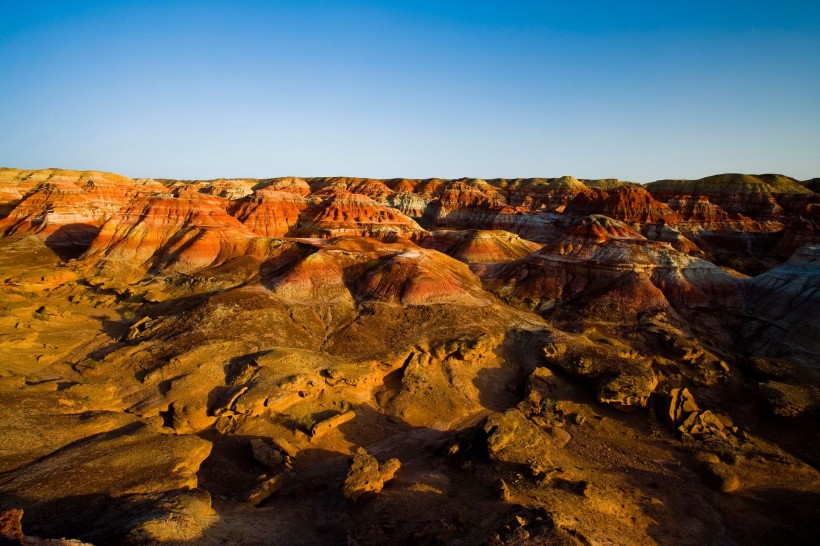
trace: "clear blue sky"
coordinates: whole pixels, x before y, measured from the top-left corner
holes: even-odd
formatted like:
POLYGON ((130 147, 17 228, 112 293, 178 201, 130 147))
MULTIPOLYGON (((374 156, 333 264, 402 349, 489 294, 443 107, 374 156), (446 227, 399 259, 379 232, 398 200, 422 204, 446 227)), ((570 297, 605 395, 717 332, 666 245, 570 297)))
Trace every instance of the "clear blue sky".
POLYGON ((73 1, 0 0, 0 165, 28 168, 57 167, 107 170, 138 177, 198 178, 293 175, 492 177, 544 176, 615 177, 643 182, 666 177, 699 177, 720 172, 778 172, 803 179, 820 176, 820 0, 717 1, 394 1, 73 1))

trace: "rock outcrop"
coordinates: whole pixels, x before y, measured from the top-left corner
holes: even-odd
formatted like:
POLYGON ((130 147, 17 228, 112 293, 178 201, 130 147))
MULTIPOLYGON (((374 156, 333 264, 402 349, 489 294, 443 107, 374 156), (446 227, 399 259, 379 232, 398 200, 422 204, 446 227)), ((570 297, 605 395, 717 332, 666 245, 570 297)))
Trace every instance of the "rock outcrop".
POLYGON ((344 485, 344 494, 346 498, 355 501, 367 494, 378 494, 383 488, 385 483, 389 482, 401 466, 400 460, 393 458, 380 463, 364 449, 359 446, 353 455, 344 485))
POLYGON ((646 189, 633 185, 622 185, 610 190, 597 189, 579 194, 566 205, 564 213, 582 216, 593 214, 600 214, 630 224, 652 224, 673 225, 681 221, 679 215, 672 211, 669 206, 662 202, 657 201, 646 189))
POLYGON ((299 216, 298 227, 291 235, 305 237, 335 237, 345 235, 366 236, 378 238, 396 238, 421 230, 417 223, 397 210, 386 206, 380 205, 369 196, 354 193, 338 188, 327 188, 313 194, 318 200, 305 209, 299 216))
POLYGON ((514 260, 525 256, 540 249, 541 245, 524 239, 512 233, 501 230, 438 230, 412 237, 420 246, 437 250, 468 264, 478 264, 499 263, 514 260))
POLYGON ((191 180, 135 179, 97 172, 0 170, 0 514, 0 532, 22 543, 71 543, 60 536, 97 544, 431 543, 508 544, 735 544, 816 542, 819 446, 815 439, 820 407, 817 199, 811 185, 777 175, 724 175, 696 181, 661 181, 645 186, 624 181, 562 178, 381 180, 347 177, 191 180))
POLYGON ((739 281, 707 261, 682 254, 667 244, 648 240, 626 224, 603 216, 591 216, 575 224, 559 242, 547 245, 539 251, 519 260, 499 265, 476 268, 487 288, 503 298, 545 312, 564 302, 581 301, 588 294, 595 294, 596 299, 611 298, 618 313, 636 313, 665 308, 670 305, 679 311, 710 304, 717 297, 727 297, 729 305, 739 292, 739 281))

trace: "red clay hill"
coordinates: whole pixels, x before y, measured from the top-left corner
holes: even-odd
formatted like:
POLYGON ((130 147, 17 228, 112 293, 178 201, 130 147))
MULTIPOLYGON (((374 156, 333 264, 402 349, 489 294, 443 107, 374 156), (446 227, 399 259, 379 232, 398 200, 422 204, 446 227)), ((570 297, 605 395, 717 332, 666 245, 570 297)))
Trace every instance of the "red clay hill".
POLYGON ((27 544, 569 544, 814 544, 820 531, 820 440, 820 203, 816 179, 802 182, 780 175, 721 174, 699 180, 663 180, 643 185, 609 179, 372 179, 347 177, 195 180, 139 179, 93 171, 0 169, 0 541, 27 544))

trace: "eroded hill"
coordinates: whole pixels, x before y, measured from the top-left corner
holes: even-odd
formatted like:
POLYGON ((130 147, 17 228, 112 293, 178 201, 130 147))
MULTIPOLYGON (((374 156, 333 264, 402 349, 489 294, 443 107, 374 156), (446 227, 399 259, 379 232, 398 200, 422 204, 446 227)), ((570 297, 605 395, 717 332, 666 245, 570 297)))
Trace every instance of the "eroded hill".
MULTIPOLYGON (((206 181, 140 180, 100 172, 0 170, 0 340, 4 357, 0 363, 0 509, 22 509, 22 527, 27 535, 107 544, 195 543, 200 544, 726 544, 813 543, 818 533, 820 367, 820 198, 810 185, 777 175, 722 175, 695 181, 662 180, 645 186, 612 180, 542 179, 379 180, 346 178, 223 179, 206 181)), ((7 512, 10 530, 18 513, 7 512)))

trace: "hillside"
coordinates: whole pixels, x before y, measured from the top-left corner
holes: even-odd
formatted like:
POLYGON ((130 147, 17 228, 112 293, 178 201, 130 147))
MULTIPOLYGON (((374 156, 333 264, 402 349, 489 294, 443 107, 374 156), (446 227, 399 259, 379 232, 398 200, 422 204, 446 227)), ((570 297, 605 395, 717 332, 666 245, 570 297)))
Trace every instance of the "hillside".
POLYGON ((50 539, 71 538, 94 544, 772 544, 813 544, 818 535, 820 378, 820 198, 811 185, 780 175, 719 175, 698 180, 661 180, 644 186, 612 179, 372 179, 347 177, 195 180, 139 179, 93 171, 0 169, 0 433, 0 531, 50 539))

